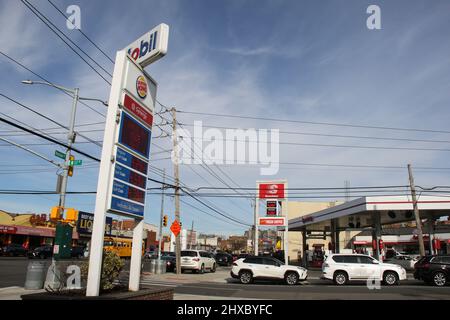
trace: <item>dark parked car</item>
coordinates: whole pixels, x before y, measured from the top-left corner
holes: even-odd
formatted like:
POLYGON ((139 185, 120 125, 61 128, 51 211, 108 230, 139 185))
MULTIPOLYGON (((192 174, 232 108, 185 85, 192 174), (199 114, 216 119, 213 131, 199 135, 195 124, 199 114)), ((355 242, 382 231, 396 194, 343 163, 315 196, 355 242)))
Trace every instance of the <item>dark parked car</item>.
POLYGON ((223 266, 231 266, 233 262, 233 258, 230 254, 221 252, 215 255, 215 259, 216 259, 218 265, 223 266))
POLYGON ((242 253, 238 255, 236 259, 236 260, 243 259, 244 259, 248 256, 250 255, 246 253, 242 253))
POLYGON ((431 256, 426 256, 421 258, 414 266, 415 270, 414 274, 414 278, 420 280, 424 280, 428 284, 433 284, 437 286, 443 286, 450 281, 450 255, 433 255, 431 256))
POLYGON ((4 246, 2 251, 2 255, 7 256, 26 256, 28 251, 26 248, 19 244, 10 244, 5 246, 4 246))
POLYGON ((53 246, 46 245, 48 246, 44 246, 36 247, 35 249, 28 252, 28 257, 31 259, 35 258, 44 259, 48 258, 53 256, 53 246))
POLYGON ((84 257, 85 247, 81 246, 73 246, 71 249, 71 257, 79 258, 83 258, 84 257))
POLYGON ((166 262, 166 272, 174 272, 176 269, 176 257, 171 255, 162 255, 160 259, 166 262))

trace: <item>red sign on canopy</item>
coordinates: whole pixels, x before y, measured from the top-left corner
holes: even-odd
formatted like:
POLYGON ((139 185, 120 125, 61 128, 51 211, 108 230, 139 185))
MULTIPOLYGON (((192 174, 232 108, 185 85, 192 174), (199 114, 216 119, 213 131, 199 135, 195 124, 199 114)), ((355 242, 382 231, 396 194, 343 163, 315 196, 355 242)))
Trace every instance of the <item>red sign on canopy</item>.
POLYGON ((172 224, 170 228, 170 229, 176 237, 180 233, 181 229, 181 227, 178 221, 176 219, 172 224))
POLYGON ((282 183, 272 183, 274 184, 269 183, 265 184, 259 184, 259 198, 262 199, 267 198, 284 199, 285 197, 285 185, 282 183))

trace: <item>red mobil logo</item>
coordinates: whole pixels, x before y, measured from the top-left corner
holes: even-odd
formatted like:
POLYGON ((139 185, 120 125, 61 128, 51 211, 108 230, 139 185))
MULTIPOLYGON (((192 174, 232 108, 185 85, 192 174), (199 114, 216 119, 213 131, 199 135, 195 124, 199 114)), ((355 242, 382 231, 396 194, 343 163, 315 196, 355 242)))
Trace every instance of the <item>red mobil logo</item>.
POLYGON ((259 198, 272 198, 281 199, 285 198, 285 193, 284 184, 282 183, 280 184, 260 184, 259 187, 259 198))
POLYGON ((148 86, 145 77, 141 75, 141 76, 138 77, 136 81, 136 89, 137 93, 140 98, 145 99, 147 95, 148 90, 148 86))

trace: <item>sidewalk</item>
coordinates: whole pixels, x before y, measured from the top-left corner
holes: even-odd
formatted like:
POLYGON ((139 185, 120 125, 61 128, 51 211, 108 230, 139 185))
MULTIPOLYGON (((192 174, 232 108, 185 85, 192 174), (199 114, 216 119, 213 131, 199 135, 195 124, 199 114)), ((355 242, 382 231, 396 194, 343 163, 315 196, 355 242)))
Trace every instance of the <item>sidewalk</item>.
POLYGON ((15 287, 10 287, 0 288, 0 300, 21 300, 21 295, 28 294, 43 292, 45 291, 44 289, 36 290, 27 290, 22 287, 14 286, 15 287))

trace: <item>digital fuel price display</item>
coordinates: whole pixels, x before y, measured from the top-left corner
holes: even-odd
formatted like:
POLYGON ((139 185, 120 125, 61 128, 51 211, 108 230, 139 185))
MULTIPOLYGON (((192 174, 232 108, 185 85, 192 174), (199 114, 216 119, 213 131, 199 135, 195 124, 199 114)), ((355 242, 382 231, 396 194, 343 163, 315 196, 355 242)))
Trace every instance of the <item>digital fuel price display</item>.
POLYGON ((127 147, 143 156, 148 159, 149 155, 151 131, 145 127, 135 120, 125 112, 122 112, 120 129, 119 136, 119 143, 127 147))

